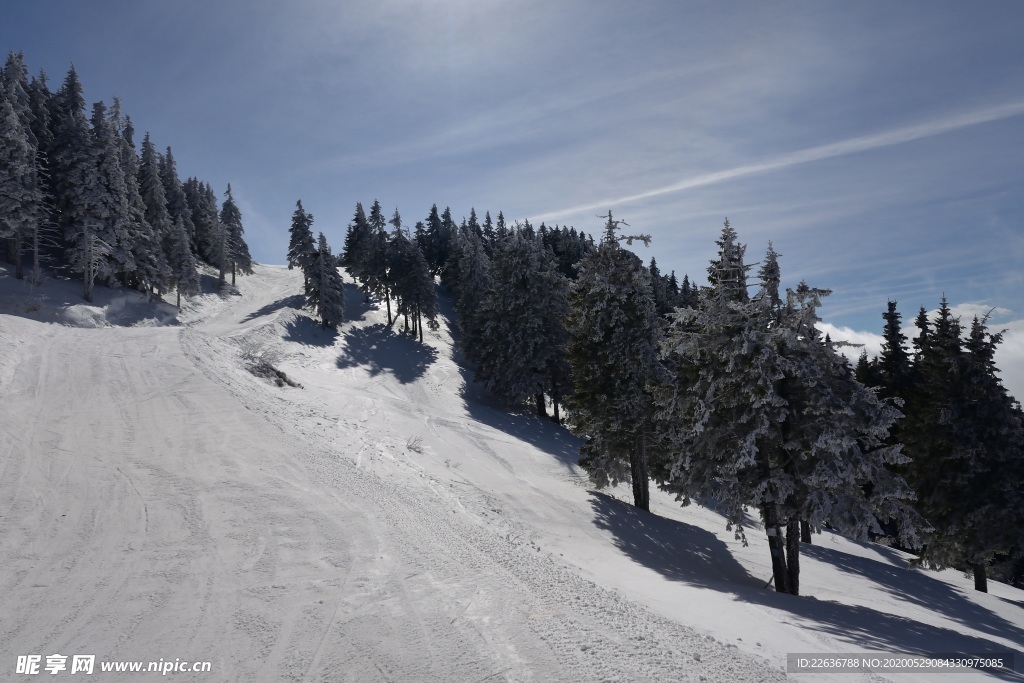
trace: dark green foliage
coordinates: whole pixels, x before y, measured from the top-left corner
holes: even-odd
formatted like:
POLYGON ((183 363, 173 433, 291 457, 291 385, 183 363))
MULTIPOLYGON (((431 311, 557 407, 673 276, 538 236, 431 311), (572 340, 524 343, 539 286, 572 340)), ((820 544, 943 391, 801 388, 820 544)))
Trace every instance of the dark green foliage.
POLYGON ((320 232, 317 250, 310 262, 305 290, 306 298, 306 305, 320 317, 323 329, 336 329, 344 317, 344 290, 342 277, 338 271, 335 258, 332 253, 324 235, 320 232))
POLYGON ((301 200, 298 200, 289 230, 290 236, 287 258, 288 269, 298 266, 304 274, 304 279, 308 281, 309 273, 313 260, 318 252, 318 248, 314 241, 311 229, 314 219, 313 215, 305 211, 302 206, 301 200))
POLYGON ((907 469, 908 478, 918 495, 918 510, 935 528, 926 538, 920 561, 932 566, 956 566, 974 571, 978 590, 985 590, 986 567, 997 557, 1016 556, 1021 553, 1024 503, 1022 496, 1024 445, 1024 423, 1019 407, 1000 384, 993 355, 1002 335, 989 333, 984 320, 975 318, 965 341, 962 326, 943 298, 932 328, 926 315, 918 316, 917 358, 913 370, 914 381, 908 392, 907 417, 900 434, 913 461, 907 469))

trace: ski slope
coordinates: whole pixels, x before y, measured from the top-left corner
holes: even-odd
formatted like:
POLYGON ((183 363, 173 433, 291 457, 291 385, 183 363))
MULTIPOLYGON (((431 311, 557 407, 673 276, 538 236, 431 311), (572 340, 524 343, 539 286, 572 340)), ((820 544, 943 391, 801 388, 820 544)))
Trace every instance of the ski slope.
MULTIPOLYGON (((763 586, 771 571, 760 533, 744 548, 712 510, 679 507, 669 496, 652 492, 652 516, 631 508, 627 489, 594 492, 576 464, 578 441, 554 424, 507 413, 479 391, 453 353, 450 322, 420 343, 387 328, 384 314, 349 286, 345 323, 337 334, 325 331, 300 310, 301 273, 260 265, 235 294, 204 294, 188 304, 175 325, 159 304, 148 318, 142 303, 116 293, 85 307, 64 282, 49 282, 30 307, 4 271, 0 277, 0 680, 14 679, 17 655, 92 654, 99 660, 210 661, 211 673, 175 673, 175 680, 212 681, 598 681, 785 681, 786 653, 856 653, 1024 652, 1024 593, 996 583, 982 596, 958 572, 911 572, 898 552, 822 534, 802 559, 802 597, 781 596, 763 586), (302 387, 279 386, 246 371, 246 360, 262 354, 302 387)), ((788 674, 796 680, 934 680, 933 674, 788 674)), ((97 673, 96 680, 146 680, 160 675, 97 673)), ((1009 672, 994 680, 1024 680, 1009 672)))

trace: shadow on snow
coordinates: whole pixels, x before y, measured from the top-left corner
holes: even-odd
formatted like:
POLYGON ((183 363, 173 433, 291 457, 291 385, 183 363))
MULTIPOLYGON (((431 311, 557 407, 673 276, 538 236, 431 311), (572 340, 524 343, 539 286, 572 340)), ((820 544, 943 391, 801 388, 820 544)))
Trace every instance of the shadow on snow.
MULTIPOLYGON (((595 526, 611 532, 615 545, 631 559, 673 581, 734 593, 737 599, 790 613, 795 624, 850 640, 860 649, 905 654, 965 653, 1003 653, 1015 649, 983 637, 967 635, 939 626, 930 625, 865 606, 848 605, 807 596, 789 596, 764 587, 764 581, 752 575, 734 559, 728 545, 706 530, 648 513, 602 493, 591 492, 595 526)), ((801 544, 804 556, 830 564, 848 572, 866 577, 890 593, 894 602, 909 601, 990 635, 1024 646, 1024 631, 964 596, 958 589, 916 570, 902 569, 819 546, 801 544)), ((1020 672, 991 672, 987 674, 1009 681, 1024 681, 1020 672)))
POLYGON ((410 383, 424 376, 427 370, 437 359, 439 353, 432 347, 418 342, 407 336, 394 333, 387 325, 379 323, 364 327, 351 329, 344 332, 345 349, 337 359, 336 363, 338 368, 343 369, 354 367, 365 366, 372 377, 384 373, 393 375, 401 384, 410 383))
POLYGON ((292 295, 267 304, 243 318, 242 322, 248 322, 258 318, 264 317, 285 308, 290 308, 298 310, 302 309, 305 303, 305 297, 302 295, 292 295))
POLYGON ((286 341, 312 346, 329 347, 333 346, 339 334, 334 330, 323 328, 318 322, 306 315, 299 315, 283 324, 285 334, 282 338, 286 341))

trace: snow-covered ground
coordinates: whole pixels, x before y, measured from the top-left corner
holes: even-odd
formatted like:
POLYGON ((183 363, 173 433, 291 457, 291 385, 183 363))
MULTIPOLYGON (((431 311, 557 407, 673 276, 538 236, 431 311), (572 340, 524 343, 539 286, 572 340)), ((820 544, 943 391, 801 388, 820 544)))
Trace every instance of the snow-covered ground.
MULTIPOLYGON (((763 535, 751 532, 744 548, 712 510, 679 507, 670 496, 652 491, 652 516, 632 508, 628 489, 594 492, 576 463, 578 442, 563 429, 529 416, 510 415, 478 389, 453 354, 450 322, 418 342, 403 336, 349 284, 345 325, 336 333, 323 331, 300 310, 301 273, 261 265, 232 294, 197 296, 176 319, 172 307, 98 287, 96 306, 83 306, 75 284, 53 280, 31 292, 0 268, 0 680, 32 679, 15 673, 18 655, 96 654, 96 680, 148 680, 160 674, 101 673, 99 661, 210 661, 211 673, 173 673, 175 680, 211 681, 785 680, 786 653, 968 653, 1024 651, 1024 593, 994 582, 985 596, 959 573, 913 571, 897 551, 824 534, 804 550, 801 597, 781 596, 764 585, 771 572, 763 535), (302 386, 278 386, 245 370, 260 355, 302 386)), ((789 674, 795 680, 936 681, 935 673, 789 674)), ((937 680, 985 679, 984 675, 949 674, 937 680)), ((1003 673, 995 679, 1024 680, 1022 673, 1003 673)))

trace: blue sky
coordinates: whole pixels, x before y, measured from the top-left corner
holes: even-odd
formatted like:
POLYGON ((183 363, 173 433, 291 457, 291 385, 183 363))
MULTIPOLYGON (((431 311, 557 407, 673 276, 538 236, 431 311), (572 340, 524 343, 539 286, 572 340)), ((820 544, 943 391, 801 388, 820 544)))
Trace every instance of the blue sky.
POLYGON ((397 207, 410 225, 426 216, 432 203, 450 206, 457 219, 476 211, 569 225, 598 235, 607 209, 655 239, 643 257, 656 256, 661 267, 702 281, 722 222, 727 215, 756 261, 771 239, 781 255, 784 280, 834 289, 822 315, 843 336, 875 346, 887 299, 897 299, 908 323, 921 305, 934 309, 943 293, 964 316, 995 309, 994 325, 1010 329, 999 359, 1007 383, 1018 397, 1024 395, 1024 45, 1024 2, 651 2, 488 0, 281 3, 262 0, 61 2, 38 0, 5 7, 0 46, 24 52, 31 72, 45 69, 55 90, 74 61, 90 102, 119 96, 140 132, 149 130, 158 147, 172 146, 180 172, 235 190, 254 257, 264 263, 283 263, 291 212, 300 197, 337 251, 356 201, 379 199, 389 213, 397 207))

